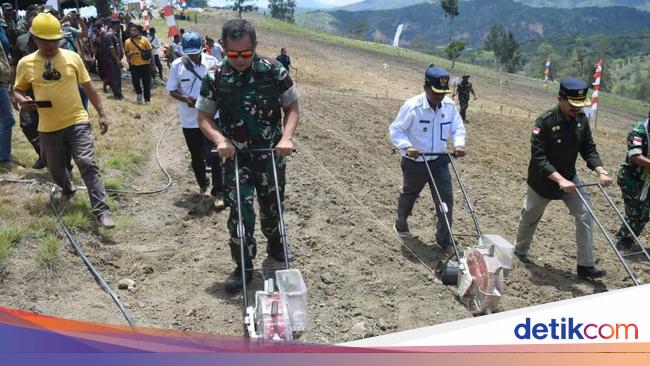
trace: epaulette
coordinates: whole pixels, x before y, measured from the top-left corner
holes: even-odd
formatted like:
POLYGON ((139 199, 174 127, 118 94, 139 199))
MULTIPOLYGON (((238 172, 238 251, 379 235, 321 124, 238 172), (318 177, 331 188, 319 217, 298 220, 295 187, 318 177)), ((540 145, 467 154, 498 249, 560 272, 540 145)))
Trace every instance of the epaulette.
POLYGON ((545 120, 553 116, 554 112, 554 110, 553 109, 549 110, 548 110, 539 116, 543 120, 545 120))

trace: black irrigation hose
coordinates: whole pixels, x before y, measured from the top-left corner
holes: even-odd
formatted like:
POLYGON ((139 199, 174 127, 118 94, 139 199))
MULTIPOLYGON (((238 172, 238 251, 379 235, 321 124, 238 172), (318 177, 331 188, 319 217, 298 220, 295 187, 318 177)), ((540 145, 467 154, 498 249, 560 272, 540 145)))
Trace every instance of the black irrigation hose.
MULTIPOLYGON (((134 327, 135 323, 123 303, 102 277, 81 249, 74 235, 64 223, 59 212, 54 203, 54 197, 57 187, 49 183, 40 182, 34 179, 1 179, 0 183, 6 183, 29 184, 33 186, 38 184, 42 184, 49 188, 50 206, 53 214, 57 220, 70 244, 71 244, 76 253, 82 260, 97 282, 103 290, 109 294, 124 316, 130 327, 134 327)), ((161 193, 166 191, 171 187, 173 180, 168 172, 161 163, 160 154, 160 146, 167 132, 171 126, 173 119, 170 119, 163 131, 156 145, 156 159, 158 165, 167 178, 167 183, 162 188, 149 191, 140 191, 120 190, 106 189, 107 192, 123 194, 150 195, 161 193)))
POLYGON ((75 237, 65 224, 62 219, 54 203, 55 188, 50 188, 50 207, 54 215, 66 236, 69 242, 73 247, 78 256, 80 257, 97 282, 103 290, 109 294, 124 316, 130 327, 134 327, 135 323, 126 309, 124 305, 117 295, 110 287, 95 268, 81 249, 75 237))

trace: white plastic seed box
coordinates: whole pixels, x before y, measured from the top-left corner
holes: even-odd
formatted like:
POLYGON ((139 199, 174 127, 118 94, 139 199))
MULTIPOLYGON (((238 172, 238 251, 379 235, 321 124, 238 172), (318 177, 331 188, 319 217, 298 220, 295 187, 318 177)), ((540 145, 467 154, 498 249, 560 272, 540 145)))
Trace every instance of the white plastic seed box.
POLYGON ((503 268, 505 276, 507 276, 512 267, 512 263, 514 254, 514 246, 509 242, 502 237, 498 235, 489 234, 485 234, 483 237, 483 246, 487 248, 494 245, 494 255, 498 260, 503 268))
POLYGON ((286 270, 279 270, 275 273, 277 285, 280 293, 281 294, 286 297, 289 314, 293 330, 298 332, 306 330, 307 326, 307 288, 300 271, 296 269, 288 269, 286 270))

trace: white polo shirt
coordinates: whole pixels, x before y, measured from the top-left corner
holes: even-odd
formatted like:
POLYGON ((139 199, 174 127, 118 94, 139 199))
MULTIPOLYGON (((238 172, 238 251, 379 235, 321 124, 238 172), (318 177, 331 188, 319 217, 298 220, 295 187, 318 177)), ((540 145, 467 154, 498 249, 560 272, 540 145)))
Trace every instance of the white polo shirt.
MULTIPOLYGON (((170 67, 166 88, 169 91, 179 91, 182 95, 192 97, 198 99, 202 83, 202 79, 210 68, 217 65, 217 59, 209 55, 201 53, 201 63, 198 65, 193 63, 194 71, 202 78, 200 79, 185 67, 182 56, 173 61, 170 67)), ((198 128, 198 124, 197 120, 198 114, 198 109, 189 107, 186 103, 178 102, 181 124, 183 128, 198 128)))
MULTIPOLYGON (((401 108, 396 118, 389 128, 389 133, 392 143, 399 149, 402 156, 411 159, 406 154, 407 147, 413 147, 422 153, 444 153, 450 140, 453 147, 465 147, 466 132, 463 122, 453 100, 446 96, 435 110, 431 107, 424 92, 407 100, 401 108)), ((426 160, 432 160, 437 157, 426 157, 426 160)), ((423 157, 419 156, 417 161, 423 161, 423 157)))

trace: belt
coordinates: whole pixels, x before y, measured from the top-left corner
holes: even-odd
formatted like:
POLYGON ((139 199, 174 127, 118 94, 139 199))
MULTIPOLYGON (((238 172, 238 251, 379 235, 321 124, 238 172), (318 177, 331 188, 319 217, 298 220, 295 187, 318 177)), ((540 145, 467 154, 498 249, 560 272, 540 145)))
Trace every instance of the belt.
POLYGON ((429 158, 425 160, 425 157, 421 156, 420 156, 416 159, 403 155, 403 157, 407 159, 412 161, 417 162, 433 161, 439 158, 441 156, 430 156, 426 158, 429 158))

